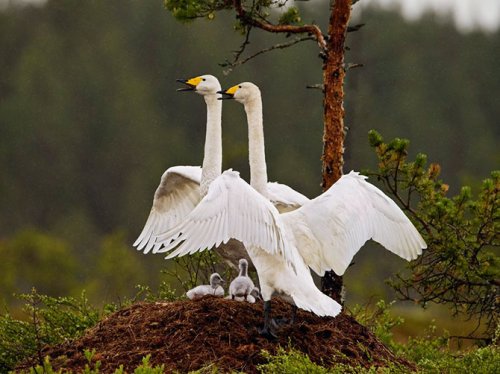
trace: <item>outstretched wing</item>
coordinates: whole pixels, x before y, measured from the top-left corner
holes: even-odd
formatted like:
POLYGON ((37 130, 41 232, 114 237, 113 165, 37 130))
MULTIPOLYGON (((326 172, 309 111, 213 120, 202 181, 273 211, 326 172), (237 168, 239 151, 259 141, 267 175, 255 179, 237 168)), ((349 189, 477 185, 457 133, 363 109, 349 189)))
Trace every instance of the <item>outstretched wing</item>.
POLYGON ((242 242, 246 247, 255 246, 271 254, 278 254, 284 257, 287 262, 293 264, 296 259, 294 255, 295 251, 291 253, 284 237, 284 229, 280 219, 279 213, 270 202, 239 177, 239 173, 231 170, 227 170, 211 183, 207 194, 181 224, 158 237, 157 243, 165 246, 162 248, 154 246, 157 254, 169 251, 175 248, 166 258, 190 254, 217 246, 233 238, 242 242))
POLYGON ((267 191, 269 200, 271 201, 281 214, 282 213, 292 211, 299 208, 303 205, 310 201, 307 197, 288 186, 277 182, 268 182, 267 185, 267 191))
POLYGON ((133 244, 138 250, 142 250, 146 253, 150 252, 155 245, 155 240, 156 236, 176 226, 191 212, 201 199, 199 189, 202 170, 199 166, 176 166, 168 169, 163 174, 159 185, 154 195, 153 204, 149 216, 143 229, 137 240, 133 244))
POLYGON ((327 191, 295 211, 282 214, 282 218, 289 228, 294 237, 296 246, 306 263, 319 275, 323 275, 325 271, 332 269, 341 276, 349 265, 353 257, 367 240, 372 239, 378 242, 392 252, 409 261, 416 258, 427 245, 414 226, 398 206, 379 189, 365 181, 366 177, 361 176, 354 171, 340 179, 327 191))

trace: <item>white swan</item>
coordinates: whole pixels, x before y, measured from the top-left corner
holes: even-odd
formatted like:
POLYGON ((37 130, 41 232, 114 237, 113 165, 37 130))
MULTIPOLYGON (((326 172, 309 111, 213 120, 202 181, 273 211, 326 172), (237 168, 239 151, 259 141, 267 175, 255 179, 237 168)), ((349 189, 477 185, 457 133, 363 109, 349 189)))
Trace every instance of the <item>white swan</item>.
POLYGON ((188 291, 187 291, 186 295, 190 300, 194 300, 199 299, 207 295, 213 295, 219 297, 224 297, 224 290, 222 286, 225 282, 218 273, 213 273, 210 277, 210 285, 199 285, 188 291))
MULTIPOLYGON (((409 261, 417 257, 427 245, 413 225, 396 204, 381 191, 365 181, 366 177, 354 172, 344 176, 327 191, 295 211, 280 215, 287 230, 290 244, 297 249, 303 262, 321 276, 328 270, 333 270, 340 275, 344 273, 356 253, 369 238, 377 241, 392 252, 409 261)), ((251 172, 251 185, 264 196, 268 196, 264 143, 261 94, 257 86, 247 81, 221 92, 225 98, 233 98, 243 104, 247 115, 249 138, 249 156, 251 172)), ((280 288, 275 280, 267 282, 273 276, 264 276, 264 285, 261 281, 261 290, 264 300, 268 300, 273 293, 280 288)), ((298 291, 298 287, 295 283, 288 291, 294 300, 293 293, 298 291)), ((290 268, 282 267, 282 273, 290 273, 290 268)), ((316 291, 306 297, 311 302, 316 291)))
MULTIPOLYGON (((334 184, 330 189, 293 212, 280 215, 292 234, 302 256, 313 270, 320 276, 326 271, 333 269, 337 274, 342 275, 350 264, 352 258, 367 240, 372 239, 378 242, 392 252, 409 261, 416 258, 426 247, 426 243, 411 222, 396 204, 380 190, 366 181, 367 177, 361 176, 356 172, 352 171, 334 184)), ((243 104, 247 115, 249 138, 249 154, 252 186, 263 195, 267 195, 267 175, 265 159, 261 92, 254 83, 245 82, 220 92, 226 97, 232 98, 243 104)))
POLYGON ((247 300, 250 295, 255 303, 255 299, 251 295, 255 288, 255 286, 252 280, 248 275, 248 264, 247 260, 243 258, 239 260, 239 273, 237 277, 230 283, 229 290, 229 296, 234 300, 247 300))
MULTIPOLYGON (((194 78, 177 80, 188 86, 177 90, 195 92, 203 96, 207 106, 207 121, 203 163, 203 167, 195 166, 177 166, 171 167, 162 175, 160 183, 155 193, 151 210, 143 230, 133 245, 146 254, 152 251, 153 253, 162 252, 161 245, 155 244, 156 236, 174 227, 181 222, 194 208, 205 195, 211 182, 221 175, 222 163, 222 130, 221 126, 222 114, 222 102, 216 99, 221 96, 217 93, 221 88, 219 81, 213 75, 202 75, 194 78)), ((285 185, 269 182, 270 198, 280 211, 289 211, 297 208, 309 200, 304 196, 285 185)), ((231 266, 238 269, 238 260, 243 257, 250 260, 242 244, 233 239, 223 245, 216 248, 216 252, 231 266)))
MULTIPOLYGON (((268 237, 268 231, 276 232, 275 237, 281 239, 285 230, 275 216, 276 227, 269 226, 263 227, 248 224, 253 220, 247 220, 248 213, 262 210, 261 205, 253 201, 241 203, 236 198, 234 202, 228 203, 227 193, 239 193, 238 189, 233 189, 227 184, 224 189, 217 188, 218 181, 214 181, 210 187, 208 194, 190 214, 181 225, 158 237, 158 245, 164 244, 162 251, 167 251, 179 245, 167 258, 193 253, 220 243, 219 232, 224 230, 225 226, 233 221, 220 216, 227 213, 243 215, 242 225, 246 226, 234 238, 243 241, 258 274, 264 306, 264 327, 260 332, 272 335, 270 320, 270 301, 272 296, 278 294, 285 298, 294 305, 322 316, 336 316, 342 309, 339 304, 319 291, 315 285, 309 270, 295 247, 273 241, 258 241, 261 235, 268 237)), ((259 129, 254 126, 249 126, 249 146, 252 150, 250 154, 251 178, 251 186, 265 198, 273 198, 268 192, 267 172, 265 162, 262 123, 259 129)), ((261 108, 260 99, 251 102, 261 108)))
MULTIPOLYGON (((296 306, 322 316, 335 316, 341 311, 340 305, 319 291, 313 281, 309 267, 322 276, 326 270, 332 269, 339 274, 343 274, 355 254, 367 240, 374 239, 393 252, 408 260, 416 258, 426 246, 419 233, 395 203, 379 190, 366 182, 366 178, 353 172, 343 177, 326 192, 294 211, 280 215, 276 221, 276 239, 285 238, 283 243, 272 240, 268 244, 277 246, 275 250, 256 240, 272 229, 268 226, 253 225, 238 233, 238 239, 246 242, 246 248, 257 270, 264 302, 264 327, 260 332, 273 335, 270 322, 270 301, 272 296, 280 295, 296 306)), ((167 258, 193 253, 206 247, 210 248, 220 240, 220 233, 229 222, 220 212, 234 211, 241 212, 247 209, 258 211, 262 209, 246 202, 244 206, 224 196, 227 191, 216 189, 212 191, 213 183, 207 196, 187 218, 182 224, 159 238, 166 245, 165 250, 170 250, 178 246, 167 258)), ((244 104, 249 124, 249 144, 252 186, 266 197, 267 173, 265 169, 264 142, 262 124, 262 105, 259 88, 250 83, 242 83, 223 92, 226 97, 232 97, 244 104)))
MULTIPOLYGON (((155 192, 152 206, 149 216, 141 233, 133 245, 146 254, 150 252, 155 253, 161 248, 155 244, 155 237, 178 224, 192 211, 206 193, 211 182, 221 175, 222 163, 222 131, 221 127, 222 103, 218 100, 220 84, 216 77, 209 75, 203 75, 188 79, 178 79, 179 82, 183 83, 188 87, 177 90, 195 92, 203 96, 207 107, 206 135, 204 149, 204 155, 202 169, 198 166, 176 166, 168 168, 163 174, 159 185, 155 192)), ((248 257, 242 243, 232 240, 215 249, 226 263, 238 270, 238 260, 242 257, 248 257)))

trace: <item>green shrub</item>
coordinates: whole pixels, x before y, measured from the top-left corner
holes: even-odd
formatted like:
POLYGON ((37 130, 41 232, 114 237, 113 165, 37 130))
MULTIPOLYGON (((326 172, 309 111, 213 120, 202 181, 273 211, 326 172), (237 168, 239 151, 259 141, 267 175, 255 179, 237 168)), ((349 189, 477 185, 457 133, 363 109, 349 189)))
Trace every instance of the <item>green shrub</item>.
MULTIPOLYGON (((56 298, 38 294, 34 288, 31 293, 20 295, 19 298, 25 302, 24 310, 26 320, 15 320, 8 312, 0 317, 0 372, 6 372, 12 369, 19 362, 40 352, 41 348, 47 344, 57 344, 67 339, 71 339, 79 336, 88 328, 95 325, 100 320, 100 313, 89 304, 84 292, 79 299, 68 297, 60 297, 56 298)), ((43 357, 39 357, 39 365, 44 366, 43 357)))
POLYGON ((275 355, 271 355, 267 350, 262 352, 263 356, 269 361, 265 364, 258 366, 258 370, 263 373, 281 373, 300 374, 304 373, 313 374, 324 374, 329 373, 328 369, 312 362, 307 355, 292 349, 287 351, 281 347, 275 355))
MULTIPOLYGON (((152 367, 149 362, 150 358, 149 354, 142 359, 141 365, 134 369, 134 374, 164 374, 164 365, 159 365, 152 367)), ((45 357, 42 364, 36 366, 28 371, 20 371, 19 374, 59 374, 63 373, 62 369, 55 371, 52 367, 49 357, 45 357)), ((95 350, 90 351, 86 349, 84 353, 87 360, 87 364, 82 372, 84 374, 97 374, 101 373, 100 369, 101 361, 92 362, 93 358, 95 354, 95 350)), ((123 366, 121 366, 112 373, 114 374, 121 374, 125 373, 123 366)), ((67 370, 63 372, 67 373, 67 370)))
POLYGON ((432 163, 427 167, 427 156, 419 153, 412 161, 408 159, 408 140, 398 138, 386 143, 380 134, 373 130, 369 134, 369 139, 378 159, 378 171, 366 173, 382 183, 385 190, 401 207, 409 216, 426 241, 428 248, 416 259, 408 263, 408 269, 393 276, 388 283, 401 299, 415 302, 425 308, 430 303, 447 305, 453 313, 482 323, 483 331, 472 331, 487 341, 492 339, 498 322, 498 292, 500 272, 500 259, 498 255, 500 246, 500 170, 492 171, 490 178, 483 181, 478 192, 474 195, 470 186, 463 186, 455 196, 448 196, 449 186, 439 179, 440 165, 432 163))
MULTIPOLYGON (((421 373, 495 373, 500 372, 500 352, 496 343, 500 332, 500 328, 497 329, 493 343, 485 347, 473 347, 466 351, 455 351, 450 346, 450 337, 446 331, 439 336, 436 332, 436 326, 430 325, 422 337, 410 337, 406 344, 401 344, 394 341, 392 337, 392 328, 400 325, 405 321, 400 317, 393 317, 389 308, 394 302, 388 304, 381 300, 377 302, 375 308, 355 306, 352 311, 357 321, 368 327, 396 354, 417 365, 421 373)), ((388 368, 378 369, 377 373, 399 373, 402 369, 390 364, 388 368)), ((371 372, 361 368, 354 368, 354 373, 367 373, 371 372)))
POLYGON ((428 331, 428 335, 420 338, 410 338, 406 345, 400 345, 398 353, 409 360, 417 364, 422 373, 451 373, 462 373, 479 374, 500 373, 500 351, 497 345, 493 344, 481 348, 474 347, 464 351, 455 351, 449 347, 450 339, 446 336, 431 337, 435 329, 432 325, 428 331))
POLYGON ((263 356, 269 361, 265 364, 258 366, 258 370, 263 374, 272 373, 303 374, 301 373, 314 374, 388 374, 400 374, 407 373, 409 369, 390 363, 385 367, 377 367, 365 368, 359 365, 353 366, 346 364, 339 363, 335 364, 331 367, 327 368, 312 362, 307 355, 292 348, 287 349, 279 348, 277 354, 273 355, 263 350, 263 356))
POLYGON ((380 300, 375 304, 375 308, 365 307, 357 305, 353 308, 351 312, 357 321, 368 328, 386 345, 391 348, 394 348, 395 344, 393 337, 392 329, 404 323, 404 318, 397 316, 393 316, 390 312, 390 308, 394 303, 394 301, 388 304, 384 300, 380 300))

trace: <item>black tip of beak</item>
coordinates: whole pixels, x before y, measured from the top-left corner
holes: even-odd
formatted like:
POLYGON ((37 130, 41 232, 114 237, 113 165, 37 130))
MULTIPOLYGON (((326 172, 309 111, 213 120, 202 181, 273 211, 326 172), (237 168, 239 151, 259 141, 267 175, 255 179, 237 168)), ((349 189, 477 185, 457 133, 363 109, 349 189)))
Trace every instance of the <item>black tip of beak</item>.
POLYGON ((225 90, 220 90, 222 91, 217 91, 217 93, 223 95, 217 99, 219 100, 223 100, 232 99, 234 98, 232 94, 227 94, 225 90))
POLYGON ((184 83, 187 87, 179 88, 178 87, 177 92, 194 91, 196 91, 196 86, 194 86, 191 84, 189 84, 187 79, 176 79, 176 81, 180 83, 184 83))
POLYGON ((186 79, 176 79, 177 82, 182 83, 188 86, 189 87, 179 88, 175 91, 180 92, 191 91, 195 91, 195 86, 193 86, 187 83, 188 80, 186 79))

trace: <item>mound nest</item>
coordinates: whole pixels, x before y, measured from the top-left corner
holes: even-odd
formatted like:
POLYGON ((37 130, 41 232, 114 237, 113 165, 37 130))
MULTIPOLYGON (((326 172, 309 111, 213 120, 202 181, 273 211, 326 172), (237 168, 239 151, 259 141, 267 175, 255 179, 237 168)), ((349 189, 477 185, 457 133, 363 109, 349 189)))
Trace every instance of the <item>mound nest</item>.
MULTIPOLYGON (((270 340, 258 334, 258 329, 263 323, 262 303, 251 304, 208 297, 195 301, 139 303, 110 315, 85 333, 81 338, 56 346, 43 348, 43 356, 50 355, 54 368, 80 372, 87 362, 83 353, 85 349, 96 350, 93 360, 101 360, 101 373, 111 373, 122 364, 127 372, 132 372, 146 355, 151 354, 150 364, 155 365, 164 364, 166 373, 177 370, 183 373, 192 370, 196 370, 213 363, 222 371, 243 371, 247 373, 258 373, 257 366, 266 362, 261 353, 263 349, 273 353, 280 346, 286 348, 290 346, 308 355, 312 361, 327 366, 342 363, 354 366, 386 366, 390 361, 414 369, 412 364, 395 356, 365 327, 356 322, 353 318, 343 313, 335 318, 318 316, 299 310, 294 326, 286 325, 279 330, 277 339, 270 340)), ((282 300, 272 300, 272 317, 290 317, 291 307, 282 300)), ((31 363, 25 362, 24 368, 29 367, 31 363)))

